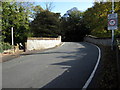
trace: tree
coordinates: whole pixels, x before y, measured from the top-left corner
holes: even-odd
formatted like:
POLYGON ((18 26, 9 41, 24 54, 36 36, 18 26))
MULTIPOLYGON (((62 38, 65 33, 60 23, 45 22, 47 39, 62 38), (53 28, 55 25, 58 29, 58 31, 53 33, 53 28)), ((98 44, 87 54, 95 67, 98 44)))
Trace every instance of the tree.
POLYGON ((41 12, 36 14, 36 18, 31 22, 31 30, 33 34, 33 36, 38 37, 56 37, 60 34, 59 25, 59 20, 60 14, 58 13, 54 13, 47 10, 45 10, 41 12))
POLYGON ((89 33, 88 27, 87 29, 86 26, 83 20, 83 13, 79 11, 72 11, 69 13, 69 17, 62 17, 61 21, 62 33, 63 41, 82 41, 85 35, 89 33))
MULTIPOLYGON (((107 19, 107 15, 111 13, 112 5, 111 7, 112 3, 110 2, 103 2, 105 3, 101 2, 95 2, 93 7, 92 7, 85 11, 83 18, 85 23, 86 23, 87 27, 90 28, 91 34, 98 37, 111 37, 111 31, 109 30, 107 30, 107 23, 108 23, 107 19)), ((115 12, 119 13, 118 14, 118 16, 120 15, 119 9, 120 11, 120 2, 115 2, 115 12)), ((120 33, 120 32, 119 30, 115 30, 115 33, 118 37, 120 33)), ((120 18, 120 17, 118 17, 118 19, 120 18)), ((120 24, 120 21, 119 22, 120 24)))
POLYGON ((35 6, 33 6, 33 13, 31 17, 31 18, 35 19, 38 13, 42 12, 43 11, 44 11, 42 7, 39 5, 35 6))
POLYGON ((14 38, 15 44, 18 43, 24 43, 29 35, 29 19, 31 12, 31 8, 32 4, 27 2, 2 2, 2 35, 4 39, 5 42, 7 42, 11 43, 11 27, 15 28, 14 29, 14 38))
POLYGON ((46 2, 45 5, 46 5, 46 9, 44 10, 50 11, 55 7, 55 5, 54 7, 52 2, 46 2))

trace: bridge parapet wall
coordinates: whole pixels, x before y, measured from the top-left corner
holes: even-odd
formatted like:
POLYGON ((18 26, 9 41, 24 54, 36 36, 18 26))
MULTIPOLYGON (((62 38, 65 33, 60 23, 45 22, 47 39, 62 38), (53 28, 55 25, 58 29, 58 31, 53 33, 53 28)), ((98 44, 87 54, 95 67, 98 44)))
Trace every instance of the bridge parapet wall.
POLYGON ((27 41, 27 50, 39 50, 52 48, 61 44, 61 36, 57 37, 59 38, 47 38, 41 37, 43 38, 39 37, 41 38, 32 37, 28 38, 27 41))
POLYGON ((101 45, 107 46, 111 46, 111 38, 100 38, 89 35, 85 37, 84 40, 84 41, 96 44, 101 45))

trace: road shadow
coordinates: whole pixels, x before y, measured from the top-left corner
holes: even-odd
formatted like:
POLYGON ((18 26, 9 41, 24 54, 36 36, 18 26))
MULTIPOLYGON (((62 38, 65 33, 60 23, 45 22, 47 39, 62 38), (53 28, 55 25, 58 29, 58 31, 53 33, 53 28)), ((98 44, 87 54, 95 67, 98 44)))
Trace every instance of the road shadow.
POLYGON ((57 51, 55 52, 54 50, 54 52, 50 50, 57 49, 58 49, 62 47, 63 46, 55 48, 43 50, 38 50, 28 51, 22 54, 20 54, 20 56, 33 55, 37 55, 42 54, 40 55, 51 54, 62 54, 67 53, 65 54, 77 53, 75 52, 65 52, 57 51))
POLYGON ((60 69, 66 69, 65 72, 64 72, 53 80, 41 88, 79 88, 81 89, 87 80, 90 75, 92 70, 93 70, 94 67, 96 62, 95 58, 94 58, 92 59, 92 58, 92 56, 94 56, 91 52, 91 50, 93 50, 96 48, 87 48, 90 47, 85 44, 80 43, 78 44, 82 44, 85 48, 78 48, 76 52, 73 53, 75 54, 71 56, 72 55, 68 55, 74 52, 70 52, 69 52, 67 56, 60 56, 56 58, 67 59, 70 61, 65 61, 58 63, 54 63, 50 65, 58 65, 62 68, 60 69), (92 60, 92 61, 90 60, 93 59, 92 60))

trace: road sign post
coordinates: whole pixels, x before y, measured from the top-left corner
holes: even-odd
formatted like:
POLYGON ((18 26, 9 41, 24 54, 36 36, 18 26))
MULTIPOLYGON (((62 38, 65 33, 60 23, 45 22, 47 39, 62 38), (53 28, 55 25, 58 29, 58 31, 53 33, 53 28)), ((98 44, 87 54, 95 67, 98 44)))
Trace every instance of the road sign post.
POLYGON ((114 14, 108 14, 108 30, 116 30, 118 27, 117 28, 118 24, 118 18, 117 20, 118 16, 117 13, 112 13, 114 14))
POLYGON ((114 30, 118 29, 118 18, 117 20, 118 16, 117 13, 111 13, 113 14, 108 14, 108 30, 112 30, 112 35, 111 48, 113 51, 114 39, 114 30))
MULTIPOLYGON (((112 29, 112 41, 111 46, 111 50, 113 50, 114 42, 114 29, 112 29)), ((112 14, 114 14, 114 4, 114 0, 112 0, 112 14)), ((116 15, 114 15, 114 16, 115 16, 116 15)), ((113 26, 114 26, 114 25, 113 24, 113 26)))
POLYGON ((112 0, 112 14, 108 14, 108 30, 112 30, 112 35, 111 48, 113 51, 114 39, 114 30, 118 28, 117 25, 118 24, 117 19, 118 16, 117 13, 114 13, 114 0, 112 0))
POLYGON ((118 29, 118 18, 117 20, 118 16, 117 13, 114 13, 114 0, 112 0, 112 14, 108 14, 108 30, 112 30, 112 35, 111 48, 113 51, 114 39, 114 30, 118 29))

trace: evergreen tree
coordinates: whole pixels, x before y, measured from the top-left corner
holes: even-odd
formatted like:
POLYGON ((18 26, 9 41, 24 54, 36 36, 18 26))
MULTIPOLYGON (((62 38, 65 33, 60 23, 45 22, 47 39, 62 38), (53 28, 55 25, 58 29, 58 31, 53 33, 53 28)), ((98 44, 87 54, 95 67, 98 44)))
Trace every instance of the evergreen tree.
POLYGON ((62 37, 63 41, 78 41, 76 42, 82 41, 85 35, 89 33, 89 30, 86 26, 83 20, 83 13, 79 11, 72 11, 69 13, 69 17, 62 17, 61 21, 61 25, 62 29, 61 27, 62 33, 62 37))
POLYGON ((56 37, 60 34, 59 23, 60 25, 59 20, 60 14, 58 13, 54 13, 47 10, 43 10, 45 11, 41 11, 41 12, 36 14, 36 18, 31 22, 31 30, 35 38, 36 37, 56 37))

